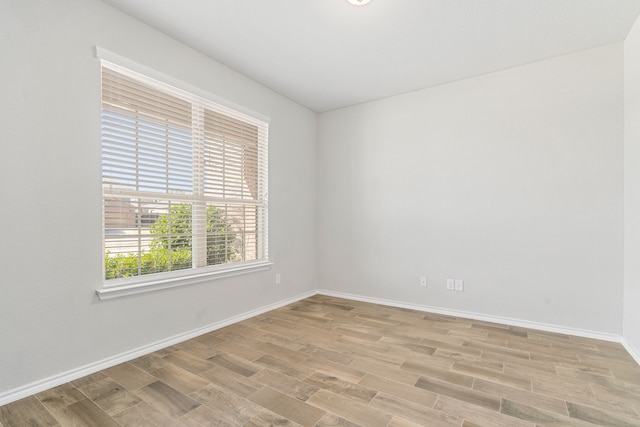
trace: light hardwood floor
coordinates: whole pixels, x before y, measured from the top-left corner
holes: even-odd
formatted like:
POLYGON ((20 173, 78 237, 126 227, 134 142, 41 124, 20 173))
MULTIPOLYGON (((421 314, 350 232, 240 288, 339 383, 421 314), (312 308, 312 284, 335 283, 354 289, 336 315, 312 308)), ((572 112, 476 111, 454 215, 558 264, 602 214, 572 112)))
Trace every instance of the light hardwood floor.
POLYGON ((640 426, 640 368, 619 344, 328 297, 316 296, 1 407, 0 426, 299 426, 361 426, 370 427, 449 426, 640 426))

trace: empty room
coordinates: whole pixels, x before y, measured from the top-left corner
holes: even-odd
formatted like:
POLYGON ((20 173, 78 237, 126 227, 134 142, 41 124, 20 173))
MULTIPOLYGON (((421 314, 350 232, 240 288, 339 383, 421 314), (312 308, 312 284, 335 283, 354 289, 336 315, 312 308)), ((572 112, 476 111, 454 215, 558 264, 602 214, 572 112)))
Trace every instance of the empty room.
POLYGON ((0 224, 0 426, 382 426, 640 426, 640 1, 636 0, 0 0, 0 224))

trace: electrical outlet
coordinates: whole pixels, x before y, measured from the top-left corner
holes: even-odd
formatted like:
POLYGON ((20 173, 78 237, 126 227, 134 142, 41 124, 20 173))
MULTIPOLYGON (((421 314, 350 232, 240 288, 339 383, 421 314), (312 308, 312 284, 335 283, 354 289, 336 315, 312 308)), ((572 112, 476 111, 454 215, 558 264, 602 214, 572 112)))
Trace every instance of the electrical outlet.
POLYGON ((464 291, 464 281, 462 280, 456 279, 455 282, 455 291, 460 291, 460 292, 464 291))
POLYGON ((277 273, 275 277, 275 284, 279 285, 280 283, 281 285, 281 274, 279 273, 277 273))
POLYGON ((453 279, 447 279, 446 284, 447 291, 448 290, 454 290, 455 288, 455 280, 453 279))
POLYGON ((420 286, 422 287, 426 287, 427 285, 427 277, 425 276, 421 276, 420 279, 420 286))

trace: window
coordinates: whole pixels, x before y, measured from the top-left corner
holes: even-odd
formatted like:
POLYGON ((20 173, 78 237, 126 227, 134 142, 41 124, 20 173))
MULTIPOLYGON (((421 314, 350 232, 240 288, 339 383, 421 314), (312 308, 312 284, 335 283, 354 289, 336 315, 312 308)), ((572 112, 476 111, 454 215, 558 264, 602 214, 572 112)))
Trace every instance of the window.
POLYGON ((240 271, 264 264, 267 260, 267 123, 103 60, 102 65, 102 154, 104 242, 104 285, 99 294, 114 288, 139 284, 160 283, 166 284, 183 279, 240 271))

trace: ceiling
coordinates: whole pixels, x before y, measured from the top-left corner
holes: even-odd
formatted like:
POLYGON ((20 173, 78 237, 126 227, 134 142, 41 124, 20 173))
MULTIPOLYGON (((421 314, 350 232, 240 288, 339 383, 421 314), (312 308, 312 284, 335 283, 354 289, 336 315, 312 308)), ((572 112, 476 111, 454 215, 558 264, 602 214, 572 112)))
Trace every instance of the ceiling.
POLYGON ((353 6, 345 0, 102 0, 107 3, 260 83, 317 112, 322 112, 462 79, 574 52, 623 41, 640 12, 640 0, 373 0, 366 6, 353 6))

